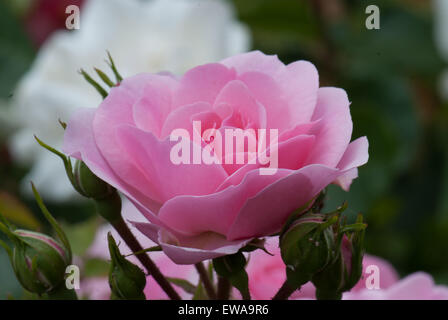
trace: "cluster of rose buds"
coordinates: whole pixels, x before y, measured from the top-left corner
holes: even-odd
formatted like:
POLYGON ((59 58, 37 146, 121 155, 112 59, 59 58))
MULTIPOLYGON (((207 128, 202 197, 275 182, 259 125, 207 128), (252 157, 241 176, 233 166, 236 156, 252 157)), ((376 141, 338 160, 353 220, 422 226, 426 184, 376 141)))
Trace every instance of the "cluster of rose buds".
POLYGON ((363 242, 366 225, 362 223, 362 215, 358 216, 356 223, 349 225, 342 223, 341 213, 347 206, 343 206, 333 213, 327 214, 318 214, 311 211, 303 215, 292 223, 280 236, 280 245, 282 258, 286 266, 288 288, 297 289, 309 281, 315 285, 317 299, 340 299, 343 292, 348 291, 353 288, 360 278, 362 273, 363 242))

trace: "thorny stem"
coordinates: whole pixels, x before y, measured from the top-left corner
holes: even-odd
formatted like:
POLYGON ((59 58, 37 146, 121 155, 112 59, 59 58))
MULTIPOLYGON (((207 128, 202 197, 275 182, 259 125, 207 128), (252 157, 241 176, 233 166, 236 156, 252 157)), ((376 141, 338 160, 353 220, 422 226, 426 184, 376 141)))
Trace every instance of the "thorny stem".
MULTIPOLYGON (((168 281, 163 275, 155 264, 146 253, 143 252, 136 254, 136 256, 148 272, 155 280, 159 285, 166 293, 170 299, 175 300, 181 300, 181 298, 168 281)), ((112 223, 112 225, 131 250, 133 252, 139 252, 143 250, 142 246, 140 244, 130 230, 122 218, 121 218, 116 221, 112 223)))

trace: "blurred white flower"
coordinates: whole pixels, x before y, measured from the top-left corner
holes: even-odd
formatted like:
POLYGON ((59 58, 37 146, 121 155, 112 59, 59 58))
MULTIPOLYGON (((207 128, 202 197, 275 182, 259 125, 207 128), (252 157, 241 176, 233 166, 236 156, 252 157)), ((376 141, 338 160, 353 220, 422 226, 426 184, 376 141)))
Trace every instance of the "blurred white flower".
POLYGON ((32 180, 46 199, 57 201, 65 201, 75 195, 65 175, 62 164, 58 158, 38 146, 33 138, 33 133, 52 146, 60 149, 63 133, 57 119, 66 120, 75 108, 97 106, 101 100, 98 94, 78 73, 79 68, 85 68, 93 76, 92 67, 98 67, 106 72, 108 68, 104 61, 106 57, 106 49, 110 51, 121 74, 127 76, 142 72, 158 72, 166 70, 179 74, 196 65, 220 60, 228 56, 247 51, 249 47, 250 37, 247 29, 235 20, 233 8, 224 0, 89 0, 81 10, 80 30, 59 31, 52 35, 40 50, 32 67, 20 82, 15 92, 8 121, 12 121, 18 130, 12 136, 9 142, 11 153, 16 161, 32 165, 32 169, 22 183, 24 192, 29 193, 29 185, 28 181, 32 180))

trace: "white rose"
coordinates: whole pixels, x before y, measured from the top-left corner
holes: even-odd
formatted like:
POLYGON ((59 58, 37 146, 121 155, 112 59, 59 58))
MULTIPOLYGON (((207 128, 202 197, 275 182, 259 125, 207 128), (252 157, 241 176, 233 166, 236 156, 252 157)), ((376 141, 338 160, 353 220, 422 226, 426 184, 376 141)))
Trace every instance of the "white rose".
POLYGON ((18 129, 9 141, 10 150, 15 160, 23 163, 32 164, 32 169, 22 183, 24 192, 30 194, 29 181, 32 180, 46 199, 57 201, 62 201, 72 198, 75 194, 66 177, 60 159, 38 146, 33 137, 33 133, 47 143, 57 148, 61 148, 63 133, 57 119, 67 120, 74 109, 81 107, 91 107, 99 104, 101 100, 99 95, 78 73, 79 68, 84 68, 93 76, 92 66, 98 67, 105 71, 109 69, 104 61, 106 57, 106 50, 110 51, 121 74, 127 76, 142 72, 157 72, 168 70, 174 73, 182 73, 188 69, 197 65, 220 60, 225 57, 249 50, 249 34, 246 28, 235 20, 233 9, 228 2, 217 0, 154 0, 150 1, 128 0, 89 0, 81 9, 80 30, 58 31, 46 42, 39 52, 33 66, 20 82, 14 94, 10 118, 18 129))

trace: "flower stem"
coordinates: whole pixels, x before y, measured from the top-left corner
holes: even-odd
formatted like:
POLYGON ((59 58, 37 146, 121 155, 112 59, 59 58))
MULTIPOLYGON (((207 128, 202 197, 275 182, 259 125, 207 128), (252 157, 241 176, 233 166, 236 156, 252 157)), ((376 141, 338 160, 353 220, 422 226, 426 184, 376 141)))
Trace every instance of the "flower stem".
POLYGON ((219 276, 218 279, 218 291, 217 298, 220 300, 228 300, 230 296, 231 285, 229 280, 228 279, 221 276, 219 276))
POLYGON ((296 289, 288 285, 287 281, 285 281, 282 286, 278 291, 274 297, 273 296, 272 300, 287 300, 289 297, 296 289))
MULTIPOLYGON (((181 298, 168 281, 163 275, 155 264, 146 253, 143 252, 136 254, 136 256, 148 272, 155 280, 159 285, 166 293, 170 299, 175 300, 181 300, 181 298)), ((119 218, 112 223, 112 225, 131 250, 133 252, 139 252, 143 250, 142 246, 140 244, 130 230, 122 218, 119 218)))
POLYGON ((215 289, 212 283, 202 262, 198 262, 200 263, 195 264, 196 269, 198 272, 205 289, 210 300, 216 300, 216 294, 215 289))

